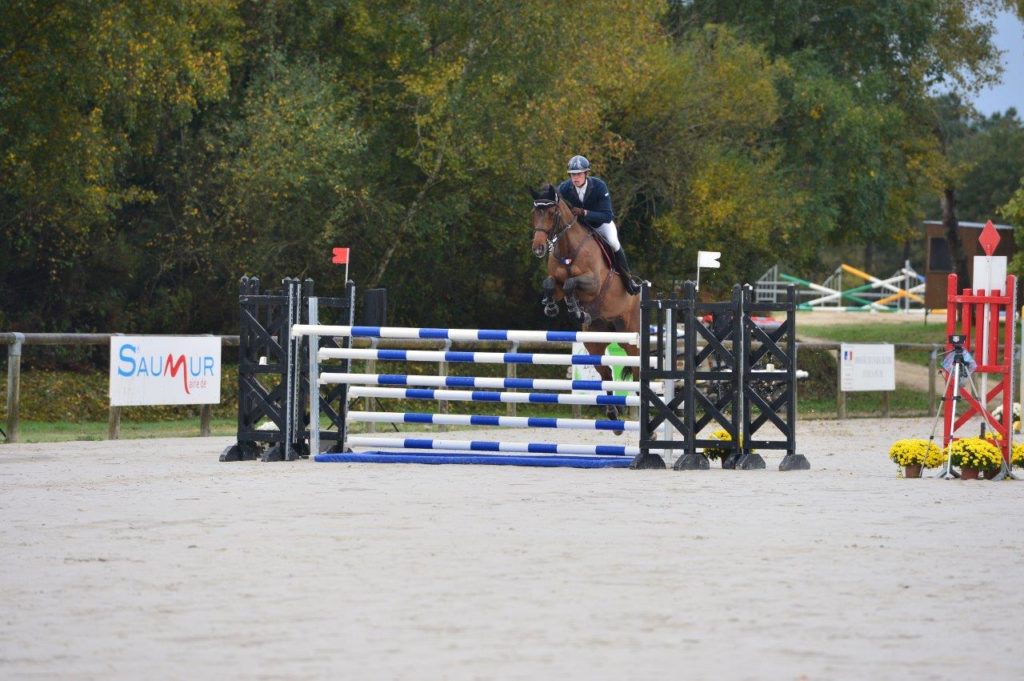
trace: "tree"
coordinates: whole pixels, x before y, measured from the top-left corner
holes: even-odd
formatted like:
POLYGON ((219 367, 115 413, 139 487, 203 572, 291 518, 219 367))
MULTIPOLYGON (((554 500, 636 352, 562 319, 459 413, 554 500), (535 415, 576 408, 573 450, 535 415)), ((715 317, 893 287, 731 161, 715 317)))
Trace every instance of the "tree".
POLYGON ((0 295, 9 318, 31 329, 85 330, 116 318, 121 305, 117 280, 132 275, 123 265, 132 255, 125 252, 114 227, 117 213, 123 206, 159 199, 150 189, 126 179, 135 160, 154 156, 163 131, 186 124, 202 103, 224 97, 227 91, 227 61, 231 52, 234 23, 229 0, 169 2, 150 0, 128 3, 98 0, 11 0, 0 5, 0 235, 5 253, 0 262, 0 295))
MULTIPOLYGON (((964 92, 992 81, 999 75, 997 56, 990 43, 992 13, 1005 4, 1000 0, 927 1, 909 4, 898 0, 879 0, 845 5, 815 0, 736 3, 718 0, 673 3, 668 22, 673 34, 685 40, 690 31, 709 22, 726 23, 790 67, 778 83, 783 112, 776 128, 784 151, 780 162, 789 180, 786 192, 799 198, 799 214, 791 229, 803 233, 799 241, 812 244, 872 243, 907 239, 919 217, 919 198, 928 191, 935 191, 944 166, 941 151, 933 133, 930 92, 942 83, 964 92)), ((813 247, 803 253, 803 263, 813 262, 813 247)))
POLYGON ((969 122, 968 132, 957 140, 951 154, 966 167, 958 185, 960 214, 969 220, 983 222, 996 216, 998 210, 1009 201, 1024 174, 1024 126, 1015 109, 1011 108, 1004 113, 996 113, 989 117, 973 117, 969 122))

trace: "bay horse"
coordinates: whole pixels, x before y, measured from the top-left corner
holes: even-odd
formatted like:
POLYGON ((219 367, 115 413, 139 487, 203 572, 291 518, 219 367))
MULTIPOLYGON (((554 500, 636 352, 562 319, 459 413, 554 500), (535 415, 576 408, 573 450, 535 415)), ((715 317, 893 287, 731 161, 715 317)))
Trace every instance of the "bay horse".
MULTIPOLYGON (((542 284, 544 313, 552 318, 559 313, 558 301, 564 301, 568 311, 584 331, 606 331, 640 333, 640 295, 629 295, 620 277, 612 268, 604 247, 592 230, 578 219, 553 185, 545 184, 537 191, 530 188, 533 196, 532 225, 533 229, 532 252, 539 258, 547 257, 547 277, 542 284)), ((608 343, 585 343, 588 354, 602 356, 608 343)), ((612 381, 611 367, 595 366, 603 381, 612 381)), ((617 407, 609 405, 605 411, 609 419, 617 419, 619 414, 617 407)), ((628 356, 639 356, 639 346, 623 345, 628 356)), ((628 367, 622 374, 639 375, 628 367)))

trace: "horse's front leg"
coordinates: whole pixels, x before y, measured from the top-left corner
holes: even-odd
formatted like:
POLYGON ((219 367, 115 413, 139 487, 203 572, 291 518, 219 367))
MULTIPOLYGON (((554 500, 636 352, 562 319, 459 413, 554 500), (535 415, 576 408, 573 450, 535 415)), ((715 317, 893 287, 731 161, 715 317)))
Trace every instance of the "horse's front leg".
POLYGON ((545 315, 549 317, 555 317, 558 313, 558 300, 562 297, 562 293, 558 288, 554 277, 549 276, 542 283, 543 296, 542 301, 545 315))
POLYGON ((570 277, 563 283, 562 288, 564 299, 569 313, 578 320, 580 320, 583 312, 580 310, 578 300, 575 292, 577 281, 575 277, 570 277))

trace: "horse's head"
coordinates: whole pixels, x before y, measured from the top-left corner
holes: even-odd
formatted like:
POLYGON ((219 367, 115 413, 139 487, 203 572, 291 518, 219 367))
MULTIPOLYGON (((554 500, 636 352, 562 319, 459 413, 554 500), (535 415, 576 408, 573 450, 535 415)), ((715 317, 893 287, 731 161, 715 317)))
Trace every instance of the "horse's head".
POLYGON ((530 190, 533 197, 532 224, 533 232, 532 251, 539 258, 543 258, 553 247, 558 235, 567 227, 560 211, 561 198, 558 194, 557 190, 552 184, 543 184, 539 191, 530 190))

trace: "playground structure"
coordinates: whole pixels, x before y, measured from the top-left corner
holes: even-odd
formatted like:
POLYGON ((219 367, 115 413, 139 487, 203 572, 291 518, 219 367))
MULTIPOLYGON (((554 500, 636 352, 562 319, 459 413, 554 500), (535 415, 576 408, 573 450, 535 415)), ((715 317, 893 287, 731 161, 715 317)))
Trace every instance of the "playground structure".
POLYGON ((775 265, 759 278, 755 286, 755 298, 758 303, 774 303, 783 300, 786 287, 792 285, 800 286, 798 309, 861 312, 910 312, 924 309, 925 278, 914 270, 908 262, 889 278, 881 279, 848 264, 841 264, 823 283, 818 284, 794 276, 779 272, 779 266, 775 265), (844 288, 844 275, 851 275, 866 283, 850 288, 844 288))

